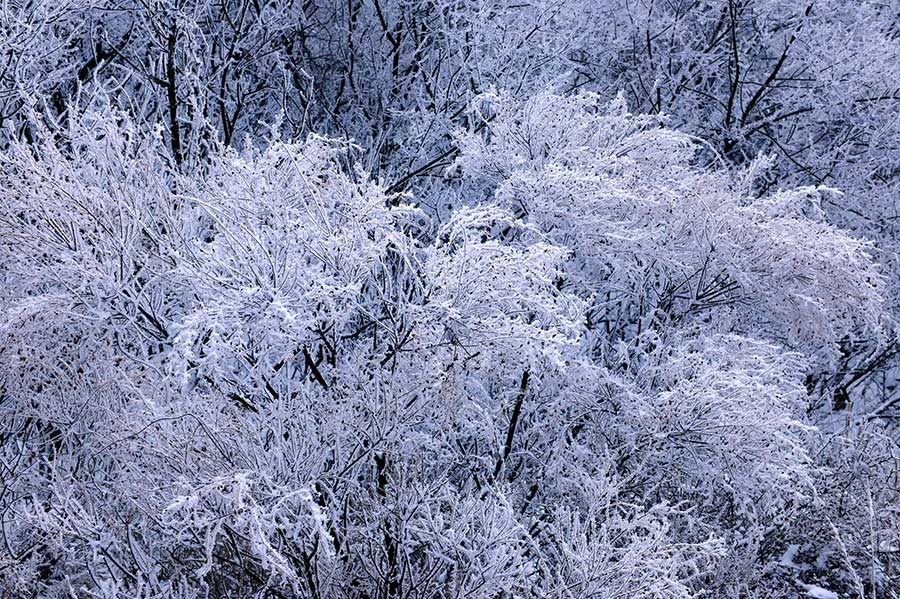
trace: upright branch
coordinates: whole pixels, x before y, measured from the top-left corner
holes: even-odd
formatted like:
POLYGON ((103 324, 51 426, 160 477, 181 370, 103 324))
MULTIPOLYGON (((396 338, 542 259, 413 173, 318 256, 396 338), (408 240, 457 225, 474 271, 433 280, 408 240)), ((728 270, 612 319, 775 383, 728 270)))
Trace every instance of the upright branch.
POLYGON ((504 446, 501 454, 497 460, 493 474, 494 480, 498 477, 512 450, 516 430, 522 407, 526 394, 529 378, 529 371, 527 368, 522 375, 517 395, 514 402, 506 435, 504 446))
POLYGON ((173 15, 166 41, 166 86, 170 131, 171 150, 176 164, 180 166, 183 160, 178 111, 177 79, 176 64, 176 55, 178 36, 177 18, 173 15))

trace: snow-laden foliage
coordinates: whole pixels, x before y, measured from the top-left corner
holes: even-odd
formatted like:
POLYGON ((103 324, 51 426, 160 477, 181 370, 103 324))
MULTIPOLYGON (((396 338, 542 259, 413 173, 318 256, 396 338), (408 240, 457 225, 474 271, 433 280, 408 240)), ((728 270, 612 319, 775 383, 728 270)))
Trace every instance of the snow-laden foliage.
POLYGON ((540 96, 520 107, 501 95, 479 102, 487 126, 459 137, 461 175, 477 201, 439 226, 352 165, 353 146, 313 136, 303 143, 272 142, 264 149, 211 148, 203 171, 190 175, 165 162, 165 142, 99 102, 60 131, 34 125, 35 142, 15 144, 2 157, 3 368, 5 588, 45 596, 148 597, 249 596, 264 592, 290 596, 586 596, 693 597, 705 589, 736 595, 767 585, 767 542, 829 507, 814 451, 821 434, 805 420, 809 363, 837 337, 879 327, 881 277, 862 244, 820 220, 813 189, 752 198, 742 180, 697 162, 692 140, 590 96, 540 96))
POLYGON ((750 196, 747 181, 694 166, 695 148, 689 136, 654 127, 654 119, 629 116, 620 100, 607 106, 592 95, 565 97, 538 94, 516 112, 508 97, 488 96, 481 117, 487 119, 488 136, 462 134, 459 167, 483 179, 501 203, 544 228, 552 239, 573 249, 570 271, 574 284, 583 286, 596 296, 591 319, 608 327, 602 339, 607 340, 610 327, 623 339, 654 327, 702 319, 747 332, 762 329, 787 345, 814 352, 858 331, 878 331, 883 278, 873 264, 866 243, 853 239, 819 219, 818 203, 825 189, 805 188, 760 198, 750 196))
POLYGON ((773 2, 767 0, 633 1, 206 0, 26 2, 0 4, 0 276, 0 597, 192 599, 204 597, 505 598, 897 597, 900 544, 896 382, 894 194, 896 183, 897 10, 883 3, 773 2))

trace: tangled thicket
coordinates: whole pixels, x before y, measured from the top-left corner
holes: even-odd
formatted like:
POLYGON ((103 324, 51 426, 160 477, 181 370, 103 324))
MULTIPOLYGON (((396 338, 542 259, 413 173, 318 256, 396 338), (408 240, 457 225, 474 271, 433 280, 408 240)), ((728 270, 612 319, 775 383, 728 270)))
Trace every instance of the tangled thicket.
POLYGON ((900 392, 897 388, 895 193, 900 165, 900 33, 895 5, 742 0, 551 2, 358 0, 79 0, 75 2, 8 2, 2 9, 0 107, 0 593, 5 596, 187 599, 200 597, 503 598, 896 597, 900 586, 900 392))

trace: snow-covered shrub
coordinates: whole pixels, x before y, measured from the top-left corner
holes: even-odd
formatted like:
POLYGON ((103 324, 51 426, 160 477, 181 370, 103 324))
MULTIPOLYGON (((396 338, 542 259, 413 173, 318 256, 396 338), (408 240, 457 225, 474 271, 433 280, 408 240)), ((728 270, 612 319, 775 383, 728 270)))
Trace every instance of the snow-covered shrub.
POLYGON ((594 326, 605 326, 603 340, 630 339, 638 333, 699 320, 718 330, 767 335, 794 349, 835 357, 838 342, 846 336, 876 332, 881 328, 883 276, 878 272, 866 244, 823 222, 815 210, 823 190, 806 188, 759 198, 751 196, 745 180, 721 170, 699 167, 695 142, 688 136, 659 127, 656 119, 628 114, 620 98, 608 105, 589 93, 575 96, 537 95, 520 106, 503 94, 486 96, 480 112, 489 134, 461 133, 458 140, 462 153, 456 164, 464 172, 480 178, 501 204, 545 231, 549 238, 573 252, 567 271, 573 283, 594 297, 590 318, 594 326))
MULTIPOLYGON (((827 460, 849 460, 847 452, 824 452, 824 436, 807 421, 809 368, 830 362, 843 340, 881 332, 883 279, 862 242, 823 222, 817 202, 826 189, 805 189, 754 197, 747 173, 730 174, 704 162, 694 140, 590 95, 539 95, 522 105, 501 94, 483 98, 471 115, 472 131, 459 133, 458 191, 472 196, 438 223, 356 165, 357 147, 318 136, 235 149, 211 143, 200 167, 174 159, 165 138, 98 99, 73 111, 64 130, 34 117, 31 136, 0 153, 0 325, 1 585, 41 597, 531 597, 632 596, 650 599, 766 595, 778 545, 793 543, 803 522, 834 520, 844 496, 827 489, 827 460)), ((872 534, 892 548, 888 460, 866 458, 875 481, 846 494, 871 493, 872 534)), ((853 587, 868 543, 857 530, 831 526, 853 587)), ((879 589, 890 576, 877 557, 879 589)))

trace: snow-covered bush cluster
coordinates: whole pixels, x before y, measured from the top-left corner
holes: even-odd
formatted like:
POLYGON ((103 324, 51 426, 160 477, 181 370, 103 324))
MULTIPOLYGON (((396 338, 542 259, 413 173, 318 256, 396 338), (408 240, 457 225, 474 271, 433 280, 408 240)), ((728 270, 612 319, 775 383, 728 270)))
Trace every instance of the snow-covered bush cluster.
POLYGON ((0 413, 0 596, 38 598, 536 598, 897 597, 900 590, 900 470, 895 202, 900 160, 900 7, 879 2, 656 1, 234 0, 10 1, 0 7, 0 413))

